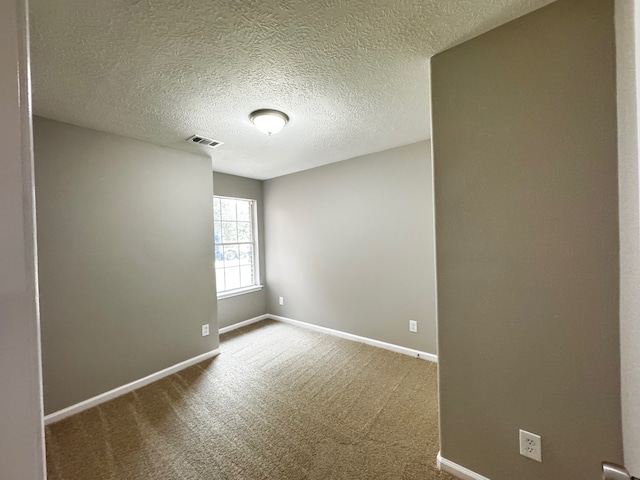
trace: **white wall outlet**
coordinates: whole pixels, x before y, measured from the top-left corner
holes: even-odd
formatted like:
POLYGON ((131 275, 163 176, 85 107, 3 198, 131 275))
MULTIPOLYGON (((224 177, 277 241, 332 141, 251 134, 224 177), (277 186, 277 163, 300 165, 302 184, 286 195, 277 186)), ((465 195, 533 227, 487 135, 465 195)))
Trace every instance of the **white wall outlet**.
POLYGON ((417 321, 413 320, 409 320, 409 331, 415 333, 417 333, 418 330, 417 321))
POLYGON ((519 429, 520 449, 520 454, 527 457, 542 463, 542 445, 541 436, 519 429))
POLYGON ((202 326, 202 337, 207 336, 210 334, 209 329, 209 324, 205 324, 203 325, 202 326))
POLYGON ((279 305, 282 305, 280 306, 284 305, 284 297, 280 296, 279 299, 279 305))

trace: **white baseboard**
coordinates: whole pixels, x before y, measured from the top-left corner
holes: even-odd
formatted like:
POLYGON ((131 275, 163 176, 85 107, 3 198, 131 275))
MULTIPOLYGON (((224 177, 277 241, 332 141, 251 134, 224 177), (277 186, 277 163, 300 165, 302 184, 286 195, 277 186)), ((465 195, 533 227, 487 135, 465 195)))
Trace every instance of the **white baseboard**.
POLYGON ((265 317, 312 330, 342 338, 358 342, 393 351, 399 353, 430 361, 437 363, 437 355, 421 351, 360 336, 308 323, 276 315, 266 315, 265 317))
POLYGON ((474 472, 464 467, 442 457, 440 452, 438 452, 437 459, 437 468, 453 475, 457 478, 461 480, 489 480, 488 478, 474 472))
POLYGON ((217 356, 220 352, 219 348, 174 365, 140 379, 101 394, 45 416, 44 421, 45 425, 51 424, 120 396, 154 382, 179 371, 208 359, 217 356))
POLYGON ((232 325, 225 327, 219 329, 219 334, 223 334, 243 327, 272 317, 268 314, 264 314, 232 325))
MULTIPOLYGON (((45 416, 44 421, 46 426, 118 397, 168 376, 219 354, 219 348, 182 362, 145 377, 60 410, 45 416)), ((344 332, 276 315, 265 314, 219 329, 219 334, 223 334, 266 319, 272 319, 327 334, 370 345, 433 362, 437 362, 437 356, 432 354, 344 332)), ((483 477, 469 477, 484 480, 483 477)))

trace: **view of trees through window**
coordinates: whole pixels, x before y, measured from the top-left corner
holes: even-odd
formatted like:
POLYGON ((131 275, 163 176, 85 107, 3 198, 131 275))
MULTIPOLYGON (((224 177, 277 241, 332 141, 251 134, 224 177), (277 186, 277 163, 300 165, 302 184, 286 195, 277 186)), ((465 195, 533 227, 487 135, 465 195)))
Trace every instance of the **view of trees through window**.
POLYGON ((257 271, 255 261, 256 257, 255 212, 255 200, 214 196, 214 227, 215 261, 217 292, 222 293, 253 286, 258 284, 257 271))

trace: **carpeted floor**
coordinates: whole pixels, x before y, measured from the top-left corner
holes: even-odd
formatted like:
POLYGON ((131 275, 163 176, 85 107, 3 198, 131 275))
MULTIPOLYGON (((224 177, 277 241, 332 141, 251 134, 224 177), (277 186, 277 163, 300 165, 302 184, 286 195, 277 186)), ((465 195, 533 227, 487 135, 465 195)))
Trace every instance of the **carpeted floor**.
POLYGON ((46 434, 49 480, 96 480, 329 479, 453 479, 437 470, 435 464, 438 445, 436 367, 433 363, 273 321, 264 321, 221 336, 221 355, 112 401, 47 427, 46 434))

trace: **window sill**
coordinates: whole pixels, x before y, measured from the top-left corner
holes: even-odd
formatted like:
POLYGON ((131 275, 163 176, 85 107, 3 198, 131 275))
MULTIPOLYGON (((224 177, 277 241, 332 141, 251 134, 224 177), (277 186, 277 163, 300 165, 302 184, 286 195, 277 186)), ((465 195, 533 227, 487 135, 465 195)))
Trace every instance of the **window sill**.
POLYGON ((254 285, 254 286, 238 289, 220 293, 217 295, 217 299, 220 300, 241 295, 242 295, 259 291, 263 289, 263 285, 254 285))

